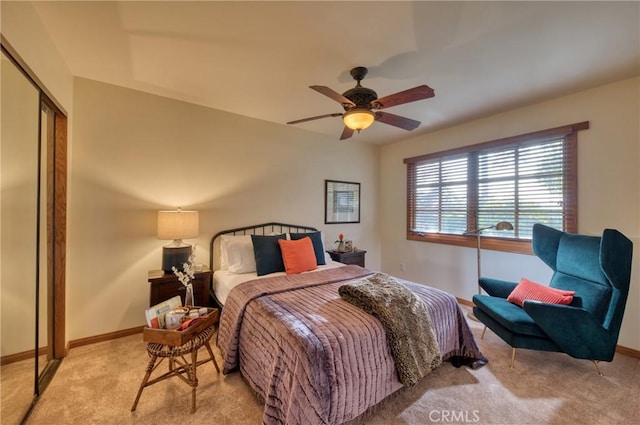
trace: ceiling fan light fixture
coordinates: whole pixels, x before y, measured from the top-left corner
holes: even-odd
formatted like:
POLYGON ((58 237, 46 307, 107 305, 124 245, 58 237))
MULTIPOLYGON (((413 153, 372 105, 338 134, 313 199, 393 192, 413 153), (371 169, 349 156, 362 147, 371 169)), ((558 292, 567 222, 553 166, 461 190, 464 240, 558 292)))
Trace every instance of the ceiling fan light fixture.
POLYGON ((345 126, 351 129, 356 131, 360 131, 369 127, 374 122, 375 116, 373 112, 367 109, 363 108, 355 108, 349 111, 348 111, 343 114, 343 119, 345 126))

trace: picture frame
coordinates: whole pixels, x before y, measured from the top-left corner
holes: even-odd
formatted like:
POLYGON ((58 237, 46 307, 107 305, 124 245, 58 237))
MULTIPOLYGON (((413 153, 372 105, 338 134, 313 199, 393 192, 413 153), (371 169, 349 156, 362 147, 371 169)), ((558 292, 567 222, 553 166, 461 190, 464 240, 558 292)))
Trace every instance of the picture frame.
POLYGON ((356 223, 360 223, 360 183, 334 180, 325 180, 325 224, 356 223))

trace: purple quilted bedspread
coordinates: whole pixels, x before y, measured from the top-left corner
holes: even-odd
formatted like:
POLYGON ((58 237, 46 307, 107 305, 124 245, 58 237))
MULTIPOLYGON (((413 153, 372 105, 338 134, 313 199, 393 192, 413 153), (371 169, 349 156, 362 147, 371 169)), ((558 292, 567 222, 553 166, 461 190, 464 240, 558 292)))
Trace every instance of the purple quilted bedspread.
MULTIPOLYGON (((223 309, 218 336, 218 343, 223 355, 223 372, 228 373, 238 369, 251 387, 265 401, 263 423, 292 425, 339 424, 352 420, 402 387, 395 366, 382 324, 374 317, 341 299, 337 290, 343 283, 374 273, 358 266, 346 266, 317 272, 260 279, 241 284, 232 290, 223 309)), ((454 296, 448 293, 416 283, 401 281, 426 303, 443 360, 453 356, 483 358, 454 296)))

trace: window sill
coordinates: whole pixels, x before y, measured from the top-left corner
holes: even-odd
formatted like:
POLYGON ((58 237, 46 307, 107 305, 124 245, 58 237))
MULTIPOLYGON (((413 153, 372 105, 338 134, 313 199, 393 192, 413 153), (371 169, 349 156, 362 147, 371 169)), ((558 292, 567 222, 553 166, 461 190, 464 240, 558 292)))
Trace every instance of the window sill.
MULTIPOLYGON (((473 235, 459 235, 437 234, 422 234, 414 232, 407 232, 407 240, 444 244, 476 248, 477 246, 477 236, 473 235)), ((524 254, 533 255, 530 240, 524 240, 500 238, 485 236, 481 236, 481 245, 482 249, 524 254)))

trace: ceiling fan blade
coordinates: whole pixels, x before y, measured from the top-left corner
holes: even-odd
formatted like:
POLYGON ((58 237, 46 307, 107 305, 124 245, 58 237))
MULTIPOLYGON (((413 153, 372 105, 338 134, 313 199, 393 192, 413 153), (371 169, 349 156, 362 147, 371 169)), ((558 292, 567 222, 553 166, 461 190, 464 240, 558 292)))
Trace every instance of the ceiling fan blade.
POLYGON ((355 130, 351 129, 350 128, 345 126, 340 138, 340 140, 344 140, 349 138, 353 135, 354 131, 355 130))
POLYGON ((382 109, 407 103, 433 97, 435 94, 433 89, 426 85, 422 85, 380 98, 377 99, 371 102, 373 109, 382 109))
POLYGON ((418 127, 421 123, 418 121, 414 120, 404 117, 384 112, 375 112, 375 120, 380 122, 400 128, 410 131, 418 127))
POLYGON ((331 113, 333 114, 328 114, 301 119, 288 122, 285 124, 296 124, 313 120, 320 119, 328 117, 336 117, 344 115, 341 113, 331 113))
POLYGON ((326 96, 343 105, 347 105, 356 106, 353 102, 342 95, 340 93, 336 92, 330 88, 325 86, 319 86, 316 85, 312 86, 308 86, 312 89, 326 96))

